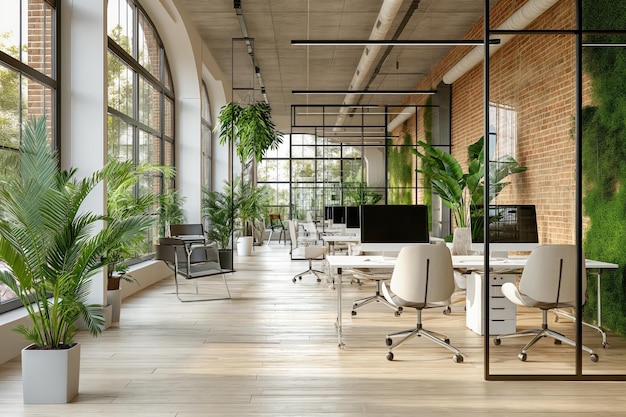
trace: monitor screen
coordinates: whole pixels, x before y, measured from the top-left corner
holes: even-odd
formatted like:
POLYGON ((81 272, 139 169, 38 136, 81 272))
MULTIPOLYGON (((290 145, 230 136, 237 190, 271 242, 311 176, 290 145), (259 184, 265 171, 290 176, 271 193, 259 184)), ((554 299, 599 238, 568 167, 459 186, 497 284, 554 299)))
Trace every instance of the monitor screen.
MULTIPOLYGON (((534 205, 490 205, 488 209, 490 222, 489 227, 489 240, 491 250, 506 251, 524 251, 531 250, 539 244, 537 225, 536 211, 534 205)), ((476 207, 472 213, 472 249, 479 250, 478 246, 482 246, 484 242, 484 216, 482 207, 476 207)))
POLYGON ((363 205, 361 208, 361 243, 429 243, 428 215, 428 208, 424 205, 363 205))
POLYGON ((360 206, 346 206, 346 228, 360 228, 360 206))
POLYGON ((332 218, 333 224, 345 224, 346 220, 346 207, 344 206, 333 206, 332 209, 332 218))
POLYGON ((324 220, 332 220, 332 207, 327 206, 325 207, 324 208, 324 220))

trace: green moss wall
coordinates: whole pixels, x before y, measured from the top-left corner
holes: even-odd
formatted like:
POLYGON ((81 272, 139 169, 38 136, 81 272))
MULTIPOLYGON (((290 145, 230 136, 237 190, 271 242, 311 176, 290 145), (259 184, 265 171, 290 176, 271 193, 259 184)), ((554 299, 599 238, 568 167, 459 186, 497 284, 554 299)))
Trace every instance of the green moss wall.
MULTIPOLYGON (((585 107, 582 114, 583 142, 584 213, 587 218, 587 226, 584 241, 585 257, 620 264, 618 271, 604 272, 602 276, 602 325, 619 334, 626 335, 626 107, 626 51, 622 48, 585 48, 583 56, 584 70, 591 80, 593 105, 585 107)), ((585 29, 622 29, 626 27, 626 2, 617 2, 610 0, 584 1, 583 24, 585 29)), ((589 302, 584 315, 590 319, 596 316, 596 278, 589 278, 588 285, 589 302)), ((600 40, 614 42, 626 42, 625 36, 595 36, 600 40)))

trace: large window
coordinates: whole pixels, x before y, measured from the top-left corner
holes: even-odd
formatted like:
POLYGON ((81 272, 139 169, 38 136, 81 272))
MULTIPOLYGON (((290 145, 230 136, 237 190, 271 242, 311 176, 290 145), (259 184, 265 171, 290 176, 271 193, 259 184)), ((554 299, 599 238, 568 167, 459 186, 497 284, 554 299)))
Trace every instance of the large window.
MULTIPOLYGON (((0 13, 0 181, 8 179, 17 173, 18 152, 21 139, 21 127, 26 120, 46 115, 51 144, 56 148, 56 92, 57 88, 56 53, 56 32, 57 18, 54 3, 43 0, 14 0, 2 2, 2 13, 0 13)), ((20 306, 13 293, 0 284, 0 312, 20 306)))
POLYGON ((212 130, 210 104, 207 88, 205 83, 203 81, 201 92, 201 116, 202 114, 201 123, 202 171, 202 176, 201 183, 203 188, 207 189, 211 189, 212 185, 212 143, 213 139, 212 130))
MULTIPOLYGON (((174 166, 174 96, 169 68, 164 48, 155 28, 141 8, 137 6, 133 0, 109 0, 107 21, 108 41, 108 157, 123 160, 131 160, 138 164, 147 163, 155 165, 174 166)), ((150 192, 161 194, 173 188, 173 180, 165 178, 163 174, 155 172, 142 178, 136 189, 138 195, 150 192)), ((154 228, 146 238, 145 253, 150 252, 157 236, 163 232, 154 228)))

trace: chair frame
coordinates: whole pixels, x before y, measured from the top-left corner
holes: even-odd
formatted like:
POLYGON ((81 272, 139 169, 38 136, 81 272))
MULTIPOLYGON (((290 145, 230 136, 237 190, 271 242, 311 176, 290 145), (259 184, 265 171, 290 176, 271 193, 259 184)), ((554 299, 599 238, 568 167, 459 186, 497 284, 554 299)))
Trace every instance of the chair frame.
MULTIPOLYGON (((199 264, 210 261, 193 262, 192 257, 193 251, 200 250, 208 250, 206 249, 216 250, 215 247, 207 245, 191 245, 180 239, 172 238, 161 238, 157 247, 157 259, 163 260, 170 269, 174 270, 175 292, 176 297, 182 302, 213 301, 231 299, 230 291, 224 271, 219 263, 219 253, 217 253, 216 259, 217 263, 221 269, 213 269, 202 272, 192 272, 192 265, 199 264), (226 289, 227 297, 196 298, 192 299, 187 299, 181 298, 179 288, 179 275, 188 280, 195 280, 195 279, 221 275, 226 289), (181 271, 179 264, 179 249, 182 248, 185 253, 185 260, 186 272, 181 271), (171 254, 166 251, 171 251, 171 254)), ((195 294, 199 294, 197 281, 194 281, 195 287, 195 294)))
POLYGON ((387 280, 390 278, 390 274, 378 273, 380 274, 371 274, 358 269, 352 270, 354 278, 358 278, 359 282, 363 279, 375 281, 375 294, 370 296, 361 298, 353 301, 353 304, 351 313, 352 317, 357 315, 357 309, 374 302, 379 302, 388 307, 394 311, 395 316, 399 317, 404 309, 395 305, 387 300, 382 293, 382 282, 387 280))
MULTIPOLYGON (((432 265, 434 256, 448 256, 447 264, 449 263, 451 286, 450 296, 452 295, 454 286, 451 256, 449 251, 446 247, 439 245, 418 245, 403 247, 398 256, 398 262, 391 279, 389 287, 385 283, 383 286, 383 293, 386 299, 393 304, 398 306, 415 308, 417 312, 416 327, 388 334, 385 339, 385 342, 388 347, 388 351, 386 355, 387 360, 392 361, 394 357, 393 349, 417 336, 423 336, 427 339, 455 353, 452 358, 455 363, 460 363, 464 361, 464 357, 460 350, 450 344, 450 339, 444 334, 432 330, 424 329, 422 322, 422 310, 429 308, 446 307, 449 305, 449 300, 428 301, 428 289, 432 270, 438 266, 432 265), (399 272, 398 265, 402 257, 409 256, 413 259, 417 256, 426 258, 422 261, 425 265, 425 270, 416 272, 420 274, 425 274, 424 281, 425 289, 423 297, 424 299, 420 301, 410 300, 400 304, 394 302, 394 296, 392 293, 394 286, 394 280, 399 272), (394 342, 393 337, 404 335, 402 339, 394 342), (432 253, 424 254, 416 254, 411 252, 421 252, 427 251, 432 253), (438 250, 441 254, 437 255, 438 250)), ((416 271, 410 271, 414 275, 416 271)), ((400 295, 395 298, 402 297, 400 295)))
MULTIPOLYGON (((306 247, 313 245, 301 244, 305 252, 304 258, 293 258, 293 249, 299 248, 298 238, 295 223, 294 225, 293 220, 287 220, 290 234, 290 239, 291 243, 290 254, 291 260, 300 260, 300 259, 308 261, 308 269, 296 275, 292 278, 292 282, 296 282, 297 280, 301 280, 303 276, 310 275, 314 275, 317 282, 321 282, 321 275, 325 275, 325 272, 313 268, 312 260, 323 260, 326 252, 326 248, 324 247, 324 252, 320 256, 316 257, 306 257, 306 247)), ((314 246, 317 248, 319 246, 314 246)))
MULTIPOLYGON (((519 287, 515 287, 517 292, 525 297, 537 302, 537 305, 528 305, 528 307, 537 308, 541 309, 542 317, 542 323, 541 328, 530 329, 508 334, 495 336, 493 341, 496 346, 500 345, 503 338, 504 339, 533 335, 535 336, 523 347, 518 355, 520 361, 527 361, 527 351, 542 338, 547 337, 553 338, 555 344, 565 343, 571 346, 576 346, 576 342, 562 334, 548 327, 548 316, 547 314, 549 310, 557 310, 563 307, 570 307, 569 302, 564 302, 560 304, 559 296, 561 293, 564 266, 567 259, 563 257, 559 258, 560 253, 548 253, 549 256, 543 255, 544 257, 548 257, 559 261, 558 272, 558 281, 557 299, 549 303, 544 300, 542 305, 531 297, 524 294, 520 291, 519 287)), ((599 361, 599 356, 588 346, 582 345, 581 348, 590 355, 590 361, 595 362, 599 361)), ((550 251, 550 247, 554 248, 563 247, 567 246, 571 248, 576 248, 572 245, 545 245, 535 249, 533 252, 538 251, 550 251)), ((529 269, 527 264, 519 284, 522 285, 522 280, 524 280, 525 274, 529 269)), ((533 253, 530 254, 529 261, 533 257, 533 253)), ((516 285, 510 282, 510 285, 516 285)))
POLYGON ((286 229, 284 224, 282 221, 280 214, 269 214, 269 234, 267 242, 268 246, 270 244, 272 236, 275 231, 279 231, 279 245, 282 237, 283 244, 287 245, 286 244, 286 229), (276 220, 280 224, 275 224, 276 220))

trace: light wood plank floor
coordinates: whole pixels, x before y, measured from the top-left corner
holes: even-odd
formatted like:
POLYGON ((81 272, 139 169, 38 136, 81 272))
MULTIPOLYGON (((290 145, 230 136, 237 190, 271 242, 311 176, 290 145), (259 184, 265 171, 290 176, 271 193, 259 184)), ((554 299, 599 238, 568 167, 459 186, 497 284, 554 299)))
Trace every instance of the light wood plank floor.
MULTIPOLYGON (((395 349, 396 361, 386 361, 385 334, 413 326, 416 313, 408 311, 397 317, 383 304, 369 305, 350 318, 351 300, 370 294, 372 285, 345 284, 345 348, 338 349, 335 330, 336 294, 326 282, 318 283, 310 276, 294 284, 290 277, 306 268, 306 262, 290 261, 286 246, 276 243, 256 248, 252 256, 236 261, 237 272, 228 277, 233 299, 198 303, 181 303, 171 294, 173 281, 169 278, 124 301, 120 326, 109 329, 96 339, 81 333, 82 355, 80 393, 73 403, 65 405, 23 405, 19 357, 0 366, 0 416, 75 417, 117 416, 121 417, 280 416, 487 416, 626 416, 626 382, 592 382, 484 381, 483 376, 483 339, 465 328, 462 304, 457 304, 449 317, 434 309, 424 313, 424 327, 444 331, 465 356, 465 363, 454 364, 451 352, 419 338, 395 349)), ((541 341, 530 351, 527 363, 515 358, 525 339, 512 339, 490 349, 492 373, 573 372, 573 348, 541 341)), ((584 338, 601 355, 598 364, 584 359, 585 372, 626 373, 626 343, 610 334, 608 348, 602 349, 599 336, 591 330, 584 338)), ((540 313, 519 313, 519 328, 537 326, 540 313)), ((201 283, 201 292, 222 293, 221 281, 213 280, 201 283)), ((553 326, 571 334, 573 325, 563 320, 553 326)))

